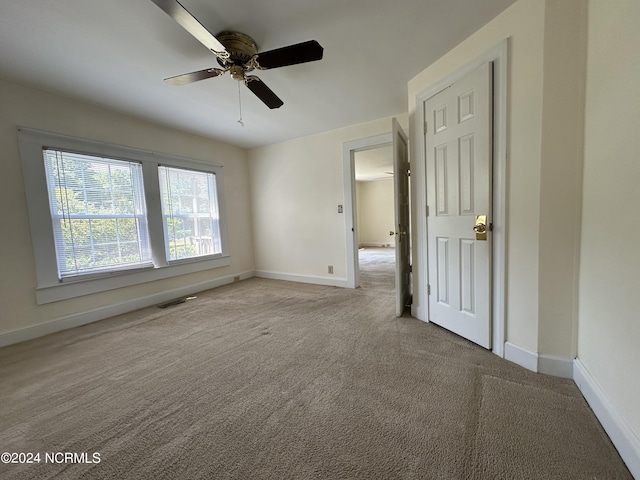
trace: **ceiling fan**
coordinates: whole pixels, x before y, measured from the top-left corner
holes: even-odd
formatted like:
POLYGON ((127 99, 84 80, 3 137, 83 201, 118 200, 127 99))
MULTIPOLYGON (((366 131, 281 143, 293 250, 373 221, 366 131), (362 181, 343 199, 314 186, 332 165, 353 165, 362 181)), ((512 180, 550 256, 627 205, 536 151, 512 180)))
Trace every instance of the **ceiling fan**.
POLYGON ((223 68, 211 68, 171 77, 164 80, 168 85, 183 85, 213 77, 229 72, 232 78, 242 82, 264 103, 271 109, 279 108, 284 102, 263 82, 255 75, 246 75, 254 70, 263 70, 304 63, 323 59, 323 48, 317 41, 312 40, 264 52, 258 53, 255 41, 246 34, 232 31, 225 31, 213 36, 178 0, 151 0, 177 22, 189 33, 216 55, 218 63, 223 68))

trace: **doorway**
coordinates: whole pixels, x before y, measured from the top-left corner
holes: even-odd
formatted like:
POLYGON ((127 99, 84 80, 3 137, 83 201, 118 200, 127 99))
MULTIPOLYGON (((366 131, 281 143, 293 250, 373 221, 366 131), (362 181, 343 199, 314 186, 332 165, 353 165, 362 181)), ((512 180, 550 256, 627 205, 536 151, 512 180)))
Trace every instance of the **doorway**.
MULTIPOLYGON (((411 299, 410 227, 408 139, 397 120, 393 118, 391 123, 392 133, 361 139, 343 144, 343 155, 345 198, 345 215, 347 264, 347 287, 354 288, 360 286, 360 270, 358 260, 359 248, 367 242, 367 237, 360 237, 359 228, 372 228, 371 232, 366 232, 365 235, 372 235, 369 239, 369 243, 384 245, 393 243, 395 251, 396 273, 395 289, 396 297, 396 315, 401 316, 411 299), (356 166, 357 162, 361 167, 358 172, 359 177, 363 169, 373 171, 372 177, 381 181, 391 176, 393 192, 392 199, 388 199, 388 207, 393 206, 393 221, 388 217, 369 223, 358 218, 358 189, 356 179, 356 166), (387 230, 392 242, 385 240, 387 230), (390 147, 391 153, 390 160, 386 147, 390 147), (388 168, 391 160, 392 169, 388 168)), ((367 186, 360 190, 369 190, 367 186)))
POLYGON ((361 151, 355 151, 356 212, 357 222, 357 240, 359 248, 373 247, 388 248, 393 247, 393 239, 388 233, 394 229, 394 196, 393 173, 393 155, 392 146, 388 144, 361 151))
MULTIPOLYGON (((356 156, 364 155, 366 159, 366 151, 381 149, 381 153, 388 148, 390 152, 392 146, 392 134, 388 133, 343 143, 343 172, 345 196, 345 206, 344 206, 346 234, 347 272, 347 287, 352 288, 360 287, 360 273, 358 255, 360 245, 359 224, 357 198, 356 167, 356 156)), ((392 171, 391 160, 388 169, 383 167, 381 172, 392 171)), ((374 176, 377 174, 369 172, 368 175, 374 176)))
POLYGON ((386 284, 395 290, 395 259, 394 236, 389 234, 394 231, 395 220, 394 209, 393 154, 391 143, 364 150, 356 151, 354 155, 354 167, 356 198, 356 232, 358 251, 358 270, 360 274, 361 287, 366 287, 377 279, 389 277, 386 284))

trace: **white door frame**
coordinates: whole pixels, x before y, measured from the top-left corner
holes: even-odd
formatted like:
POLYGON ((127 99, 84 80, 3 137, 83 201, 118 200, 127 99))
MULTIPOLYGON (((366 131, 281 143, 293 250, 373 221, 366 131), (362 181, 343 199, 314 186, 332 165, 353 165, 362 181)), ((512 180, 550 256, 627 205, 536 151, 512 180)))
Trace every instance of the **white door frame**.
POLYGON ((426 182, 426 151, 424 140, 425 113, 424 108, 426 100, 467 75, 483 64, 489 62, 493 63, 493 243, 492 270, 492 352, 504 358, 506 289, 506 197, 507 175, 507 77, 508 38, 496 46, 459 68, 425 90, 416 95, 416 108, 413 139, 417 160, 412 162, 412 175, 415 179, 413 196, 416 222, 414 230, 416 248, 420 252, 419 259, 413 266, 419 284, 414 286, 414 295, 417 288, 421 293, 420 304, 412 308, 412 316, 427 322, 429 317, 426 287, 428 280, 427 257, 426 182))
POLYGON ((347 288, 356 288, 360 285, 360 281, 358 257, 358 245, 357 216, 355 177, 355 153, 392 144, 392 132, 377 135, 343 143, 343 169, 344 189, 345 195, 344 200, 345 204, 344 206, 346 237, 347 271, 347 288))

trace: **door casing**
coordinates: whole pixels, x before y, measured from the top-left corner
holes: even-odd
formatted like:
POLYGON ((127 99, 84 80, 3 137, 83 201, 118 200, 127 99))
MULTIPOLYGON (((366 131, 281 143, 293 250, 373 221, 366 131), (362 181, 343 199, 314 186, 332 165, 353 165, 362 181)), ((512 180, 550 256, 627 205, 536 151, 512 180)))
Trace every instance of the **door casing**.
POLYGON ((485 63, 492 62, 494 71, 493 110, 493 240, 492 263, 492 352, 504 358, 506 290, 506 194, 508 149, 507 144, 507 66, 509 42, 506 38, 497 45, 441 79, 428 88, 416 95, 416 108, 411 139, 415 159, 412 163, 413 192, 414 228, 413 232, 414 250, 418 255, 414 255, 413 263, 414 279, 414 303, 412 307, 412 316, 427 322, 429 317, 426 287, 429 282, 427 263, 426 178, 426 150, 424 141, 425 103, 431 97, 462 78, 485 63), (416 292, 420 295, 416 303, 416 292))

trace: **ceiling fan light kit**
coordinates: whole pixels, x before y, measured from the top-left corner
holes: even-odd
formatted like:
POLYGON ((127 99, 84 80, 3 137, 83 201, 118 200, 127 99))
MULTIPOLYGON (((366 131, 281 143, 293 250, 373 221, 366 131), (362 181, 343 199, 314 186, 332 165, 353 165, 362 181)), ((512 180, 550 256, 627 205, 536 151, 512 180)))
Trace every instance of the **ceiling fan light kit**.
POLYGON ((167 78, 163 81, 169 85, 179 86, 218 76, 228 72, 234 80, 241 81, 266 105, 271 109, 279 108, 283 102, 257 75, 246 75, 255 70, 265 70, 320 60, 323 56, 323 48, 317 41, 312 40, 260 53, 254 40, 244 33, 231 31, 224 31, 214 36, 176 0, 151 0, 159 7, 206 47, 216 55, 218 63, 223 69, 211 68, 167 78))

